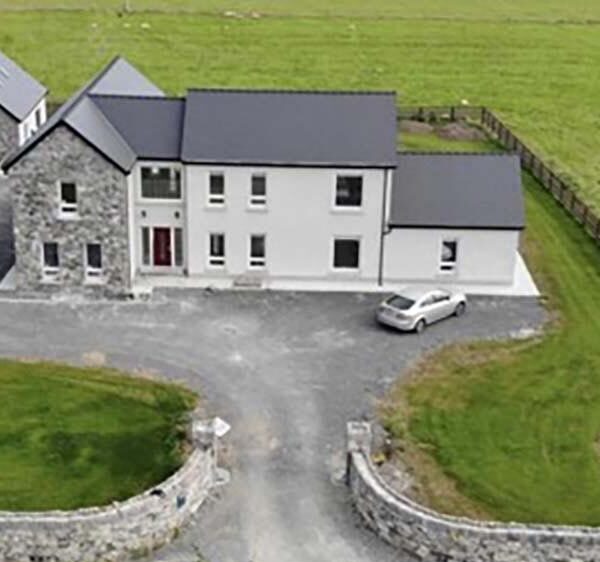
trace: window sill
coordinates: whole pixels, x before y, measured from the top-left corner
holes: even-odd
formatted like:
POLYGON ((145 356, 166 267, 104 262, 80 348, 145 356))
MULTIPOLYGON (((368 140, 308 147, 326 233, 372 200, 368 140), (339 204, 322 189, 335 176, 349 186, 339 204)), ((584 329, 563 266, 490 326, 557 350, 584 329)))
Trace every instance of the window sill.
POLYGON ((48 276, 44 274, 41 280, 41 283, 45 285, 58 285, 60 284, 60 280, 57 275, 48 276))
POLYGON ((268 211, 268 207, 265 205, 253 205, 249 204, 247 207, 247 211, 249 212, 258 213, 265 213, 268 211))
POLYGON ((59 213, 57 216, 57 220, 66 222, 75 221, 73 222, 79 221, 82 219, 78 213, 69 214, 59 213))
POLYGON ((143 205, 180 205, 184 203, 183 198, 140 198, 136 200, 136 204, 143 205))
POLYGON ((329 211, 333 214, 340 214, 357 215, 364 214, 364 209, 361 205, 360 207, 334 207, 329 211))
POLYGON ((227 205, 225 204, 213 204, 207 203, 205 206, 205 210, 210 211, 223 211, 227 210, 227 205))
POLYGON ((330 272, 333 274, 347 277, 348 276, 360 276, 361 272, 361 268, 331 268, 330 272))
POLYGON ((101 275, 99 276, 91 276, 93 277, 86 276, 84 280, 84 284, 88 286, 91 285, 102 285, 106 284, 106 279, 101 275))

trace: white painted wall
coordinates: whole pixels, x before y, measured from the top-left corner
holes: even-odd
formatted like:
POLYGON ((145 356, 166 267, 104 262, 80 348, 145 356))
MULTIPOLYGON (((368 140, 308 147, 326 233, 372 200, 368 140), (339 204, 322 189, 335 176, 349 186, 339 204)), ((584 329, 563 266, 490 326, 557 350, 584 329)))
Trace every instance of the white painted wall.
POLYGON ((44 97, 18 126, 19 138, 19 145, 24 144, 38 129, 36 118, 36 113, 39 109, 40 114, 41 126, 47 121, 47 117, 46 101, 44 97))
MULTIPOLYGON (((183 166, 178 162, 150 161, 141 161, 136 163, 128 179, 130 208, 130 247, 135 256, 132 260, 133 268, 132 275, 143 273, 170 273, 181 274, 184 269, 175 267, 169 268, 153 268, 142 265, 142 240, 141 231, 142 227, 156 227, 185 228, 185 176, 182 171, 182 198, 178 200, 156 199, 143 199, 141 195, 141 168, 151 166, 176 168, 181 170, 183 166)), ((184 257, 187 250, 184 242, 184 257)))
POLYGON ((187 166, 185 170, 187 263, 189 275, 230 281, 248 276, 257 276, 264 280, 263 286, 274 286, 287 280, 305 281, 336 280, 348 282, 376 282, 378 273, 384 170, 340 170, 316 168, 246 167, 231 167, 187 166), (363 200, 361 209, 342 211, 333 208, 337 173, 363 174, 363 200), (360 268, 358 272, 333 272, 333 236, 358 236, 361 240, 360 268), (249 238, 251 234, 266 234, 267 267, 263 272, 250 271, 248 266, 249 238), (226 234, 226 268, 217 269, 208 266, 208 244, 210 232, 226 234), (267 209, 259 210, 248 207, 252 173, 264 173, 267 178, 267 209), (223 172, 225 177, 226 205, 222 208, 210 207, 207 202, 209 176, 210 172, 223 172))
POLYGON ((434 283, 438 285, 491 284, 509 284, 513 282, 519 239, 519 231, 492 230, 422 229, 394 229, 385 237, 384 248, 384 277, 386 283, 413 282, 434 283), (458 243, 458 261, 455 273, 440 273, 441 244, 443 239, 456 239, 458 243))

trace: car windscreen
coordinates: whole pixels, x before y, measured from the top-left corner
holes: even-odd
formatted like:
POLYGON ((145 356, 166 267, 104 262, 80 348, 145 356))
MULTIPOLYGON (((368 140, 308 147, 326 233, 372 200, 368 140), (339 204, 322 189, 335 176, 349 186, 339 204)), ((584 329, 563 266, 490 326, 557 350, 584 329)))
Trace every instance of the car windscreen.
POLYGON ((400 295, 395 295, 391 297, 386 301, 388 305, 400 310, 408 310, 414 305, 415 301, 400 295))

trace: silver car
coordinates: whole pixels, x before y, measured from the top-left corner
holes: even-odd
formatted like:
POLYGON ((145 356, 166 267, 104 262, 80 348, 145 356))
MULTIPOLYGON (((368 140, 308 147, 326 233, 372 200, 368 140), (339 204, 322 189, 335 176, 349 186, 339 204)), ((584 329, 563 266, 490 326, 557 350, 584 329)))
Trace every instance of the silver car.
POLYGON ((462 316, 466 310, 467 300, 465 294, 439 289, 428 289, 412 287, 390 296, 380 304, 377 310, 376 317, 379 322, 388 326, 404 331, 415 331, 420 334, 428 325, 450 316, 462 316))

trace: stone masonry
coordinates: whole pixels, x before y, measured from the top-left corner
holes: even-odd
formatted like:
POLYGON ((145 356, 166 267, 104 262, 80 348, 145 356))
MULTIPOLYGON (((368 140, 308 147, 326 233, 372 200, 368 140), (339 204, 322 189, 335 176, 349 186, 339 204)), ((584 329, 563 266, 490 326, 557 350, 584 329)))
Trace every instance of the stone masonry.
POLYGON ((18 144, 18 122, 2 108, 0 106, 0 160, 13 149, 17 148, 18 144))
POLYGON ((600 528, 532 525, 475 521, 465 518, 447 516, 425 508, 389 487, 377 472, 370 459, 371 445, 371 432, 369 424, 360 422, 350 422, 348 426, 347 480, 355 506, 367 525, 389 543, 428 562, 597 562, 600 558, 600 528))
POLYGON ((117 296, 127 292, 130 286, 129 269, 128 201, 125 175, 117 168, 65 126, 60 126, 53 131, 11 169, 8 182, 12 191, 17 290, 22 293, 46 294, 71 292, 109 296, 117 296), (88 284, 85 280, 85 247, 87 243, 100 243, 102 247, 103 283, 88 284), (59 217, 59 181, 75 182, 77 186, 78 211, 77 217, 65 219, 59 217), (60 270, 56 279, 49 282, 42 278, 42 249, 45 242, 58 243, 60 270))
POLYGON ((5 562, 116 562, 144 556, 177 536, 178 529, 183 526, 200 506, 215 483, 216 451, 215 436, 203 434, 195 449, 182 468, 167 480, 153 489, 131 499, 102 508, 90 508, 67 512, 20 513, 0 512, 0 561, 5 562))

